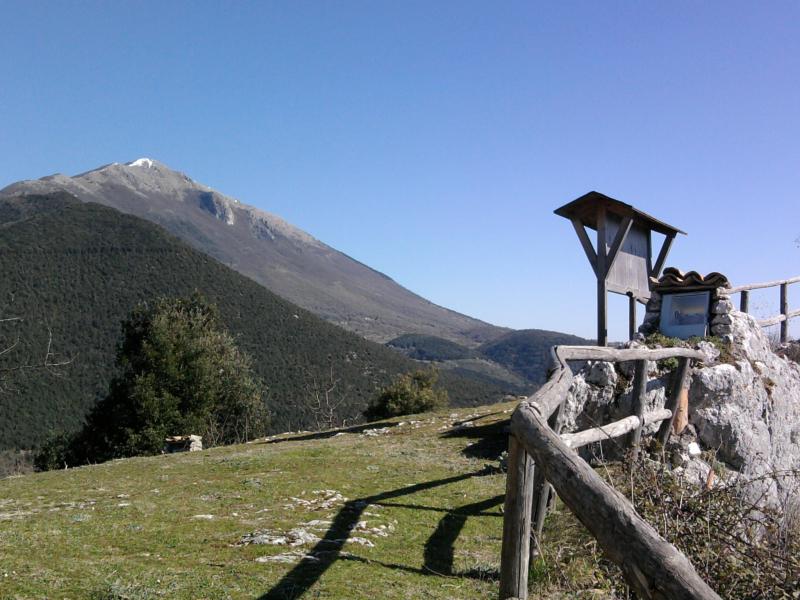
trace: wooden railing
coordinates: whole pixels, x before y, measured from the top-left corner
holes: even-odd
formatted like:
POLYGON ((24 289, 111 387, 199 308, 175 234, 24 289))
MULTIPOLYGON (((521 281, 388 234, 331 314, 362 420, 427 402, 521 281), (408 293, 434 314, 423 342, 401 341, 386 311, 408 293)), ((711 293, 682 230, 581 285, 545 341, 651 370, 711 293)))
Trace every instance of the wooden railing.
POLYGON ((502 545, 500 591, 501 600, 526 599, 530 553, 531 531, 535 531, 535 543, 540 544, 542 528, 552 487, 565 504, 594 536, 607 556, 620 567, 627 582, 640 598, 654 598, 719 600, 718 596, 697 574, 687 558, 638 515, 626 498, 606 483, 574 450, 578 446, 627 434, 633 450, 637 453, 644 424, 661 421, 658 436, 663 443, 670 436, 680 391, 685 385, 692 359, 702 359, 701 352, 683 348, 622 350, 600 347, 556 346, 553 350, 556 367, 543 387, 519 405, 512 415, 502 545), (636 361, 633 389, 635 414, 616 422, 577 433, 558 436, 558 418, 573 378, 572 372, 567 363, 571 360, 636 361), (666 407, 645 415, 644 410, 648 362, 673 357, 680 359, 666 407))
POLYGON ((788 296, 788 286, 792 284, 800 282, 800 276, 787 279, 761 283, 738 286, 724 290, 729 296, 740 292, 740 311, 746 313, 749 311, 749 292, 752 290, 773 287, 780 287, 780 298, 779 300, 780 314, 766 319, 758 320, 760 326, 765 327, 781 323, 780 336, 780 340, 783 344, 788 341, 788 321, 793 318, 800 316, 800 309, 792 311, 789 310, 788 296))

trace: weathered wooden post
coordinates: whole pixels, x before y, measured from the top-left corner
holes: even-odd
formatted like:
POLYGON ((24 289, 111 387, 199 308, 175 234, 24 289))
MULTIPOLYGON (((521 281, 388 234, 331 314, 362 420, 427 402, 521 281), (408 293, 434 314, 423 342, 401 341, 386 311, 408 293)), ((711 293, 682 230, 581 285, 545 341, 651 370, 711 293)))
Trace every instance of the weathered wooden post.
POLYGON ((533 497, 534 477, 533 459, 512 434, 509 438, 508 465, 504 511, 504 520, 501 556, 502 565, 500 587, 500 600, 515 598, 527 598, 528 573, 530 552, 531 514, 533 497))
POLYGON ((748 313, 749 309, 749 290, 742 290, 740 296, 740 311, 744 313, 748 313))
POLYGON ((633 340, 635 336, 637 328, 637 301, 635 297, 632 293, 628 293, 629 303, 629 319, 628 317, 629 326, 628 330, 629 340, 633 340))
POLYGON ((634 378, 632 391, 633 411, 633 415, 639 419, 639 425, 630 433, 630 445, 632 449, 632 460, 638 459, 641 436, 644 423, 644 411, 646 396, 646 391, 648 364, 648 360, 638 360, 635 364, 634 378))
POLYGON ((665 403, 665 407, 671 411, 672 415, 670 419, 663 421, 657 434, 657 439, 663 446, 669 438, 676 417, 681 391, 685 386, 690 370, 690 358, 678 358, 678 366, 674 375, 671 392, 665 403))
MULTIPOLYGON (((534 479, 534 487, 532 509, 532 524, 531 524, 534 541, 538 546, 541 542, 544 523, 553 494, 552 486, 545 480, 541 469, 536 469, 534 479)), ((564 403, 562 402, 548 420, 548 424, 555 433, 560 433, 561 429, 561 414, 564 408, 564 403)), ((531 548, 531 556, 535 555, 533 551, 539 548, 531 548)))
MULTIPOLYGON (((597 279, 597 343, 601 346, 607 345, 607 295, 608 291, 631 296, 630 313, 635 321, 635 301, 645 303, 650 296, 650 278, 657 278, 663 267, 672 244, 678 233, 685 233, 627 204, 593 191, 557 209, 554 214, 570 219, 597 279), (652 260, 652 235, 654 231, 666 236, 654 264, 652 260), (597 231, 596 249, 586 231, 587 227, 597 231)), ((632 338, 635 327, 629 328, 632 338)))
POLYGON ((788 340, 789 323, 788 288, 788 284, 783 282, 780 286, 780 311, 784 318, 780 325, 780 337, 781 343, 786 343, 788 340))

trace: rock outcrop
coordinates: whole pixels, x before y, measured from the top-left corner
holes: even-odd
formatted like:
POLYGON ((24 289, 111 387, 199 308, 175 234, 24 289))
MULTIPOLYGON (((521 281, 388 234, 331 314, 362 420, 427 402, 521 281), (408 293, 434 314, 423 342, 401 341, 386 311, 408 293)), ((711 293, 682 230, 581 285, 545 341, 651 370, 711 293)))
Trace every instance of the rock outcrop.
POLYGON ((733 364, 719 364, 695 370, 689 392, 690 421, 696 428, 698 440, 703 447, 716 450, 718 458, 748 477, 757 477, 771 471, 786 471, 800 469, 800 365, 793 361, 779 356, 772 351, 767 338, 752 316, 734 311, 731 317, 734 358, 733 364))
MULTIPOLYGON (((693 370, 689 391, 689 427, 679 440, 683 446, 679 449, 686 471, 698 470, 698 458, 688 451, 688 443, 697 442, 704 451, 713 451, 717 460, 749 480, 770 475, 769 501, 783 500, 797 492, 800 479, 800 364, 773 352, 768 339, 753 317, 730 309, 726 314, 728 332, 722 360, 713 344, 700 342, 708 359, 693 370)), ((632 364, 588 363, 574 378, 563 417, 564 431, 575 431, 622 418, 631 414, 631 386, 632 364)), ((662 406, 670 381, 670 373, 658 371, 652 364, 648 382, 646 411, 662 406)), ((604 455, 614 454, 617 444, 608 443, 603 446, 604 455)), ((697 479, 703 479, 709 467, 701 468, 697 479)), ((658 426, 650 425, 651 433, 658 426)))

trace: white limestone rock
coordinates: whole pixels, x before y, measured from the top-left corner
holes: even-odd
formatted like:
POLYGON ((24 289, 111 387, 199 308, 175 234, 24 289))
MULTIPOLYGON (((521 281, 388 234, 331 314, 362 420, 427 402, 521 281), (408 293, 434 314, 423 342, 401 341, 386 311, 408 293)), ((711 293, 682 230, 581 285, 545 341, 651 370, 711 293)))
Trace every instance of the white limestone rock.
MULTIPOLYGON (((774 354, 761 328, 752 316, 734 310, 731 327, 734 352, 738 358, 735 364, 723 364, 702 368, 695 372, 689 392, 690 422, 695 426, 700 443, 707 448, 716 450, 718 458, 747 477, 759 477, 769 472, 800 469, 800 368, 798 364, 774 354)), ((794 484, 787 481, 777 487, 776 493, 788 493, 794 484)))

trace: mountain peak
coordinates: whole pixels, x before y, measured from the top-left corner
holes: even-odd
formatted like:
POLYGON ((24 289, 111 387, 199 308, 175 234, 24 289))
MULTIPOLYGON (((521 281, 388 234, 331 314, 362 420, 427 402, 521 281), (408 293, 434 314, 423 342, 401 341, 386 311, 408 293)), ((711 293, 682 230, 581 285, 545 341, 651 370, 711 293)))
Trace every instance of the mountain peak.
POLYGON ((142 157, 126 164, 126 166, 133 167, 141 167, 152 168, 156 162, 152 158, 142 157))
POLYGON ((0 190, 0 197, 65 190, 85 202, 94 202, 153 221, 218 260, 233 267, 266 287, 335 323, 376 340, 385 341, 409 332, 432 335, 472 346, 500 335, 503 330, 435 305, 400 286, 390 278, 330 247, 276 215, 237 201, 146 155, 124 163, 111 163, 72 177, 58 175, 44 179, 18 182, 0 190))

